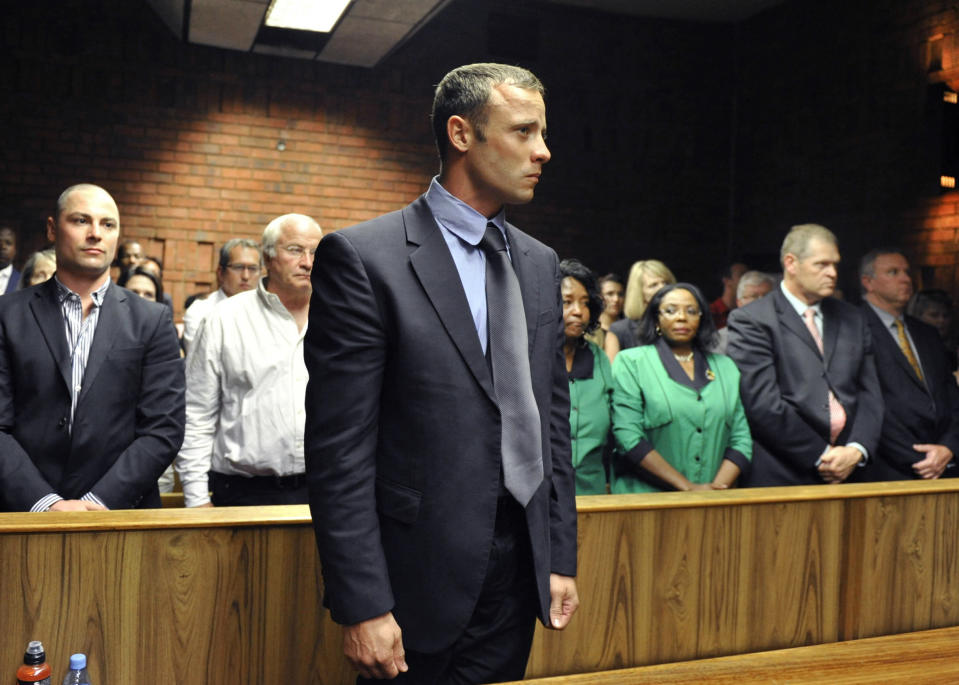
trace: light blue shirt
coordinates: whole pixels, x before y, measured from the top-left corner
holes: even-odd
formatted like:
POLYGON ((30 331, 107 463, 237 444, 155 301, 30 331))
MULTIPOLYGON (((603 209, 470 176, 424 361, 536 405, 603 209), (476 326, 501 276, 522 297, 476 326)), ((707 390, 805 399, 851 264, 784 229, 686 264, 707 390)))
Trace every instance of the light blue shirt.
POLYGON ((509 247, 505 231, 505 214, 502 208, 496 216, 487 218, 458 198, 449 193, 439 182, 438 177, 434 177, 426 194, 425 199, 449 249, 456 267, 469 304, 470 311, 484 354, 486 353, 488 337, 488 324, 485 287, 486 277, 486 254, 478 246, 486 231, 488 223, 493 222, 503 234, 509 253, 509 247))

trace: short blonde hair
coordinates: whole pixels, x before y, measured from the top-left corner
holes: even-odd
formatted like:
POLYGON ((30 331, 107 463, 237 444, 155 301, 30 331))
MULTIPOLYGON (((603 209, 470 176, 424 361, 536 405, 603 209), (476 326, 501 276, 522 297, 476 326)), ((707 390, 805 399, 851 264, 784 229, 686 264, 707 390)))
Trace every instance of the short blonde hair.
POLYGON ((627 281, 624 300, 624 314, 628 319, 639 320, 642 316, 648 303, 644 298, 643 291, 643 276, 647 273, 662 278, 666 284, 673 284, 678 281, 669 268, 662 262, 655 259, 636 261, 631 267, 627 281))
POLYGON ((793 226, 787 234, 782 244, 780 254, 781 265, 785 266, 784 262, 786 254, 793 254, 797 259, 802 260, 808 256, 810 243, 813 239, 817 238, 838 247, 838 242, 835 234, 822 225, 809 223, 793 226))

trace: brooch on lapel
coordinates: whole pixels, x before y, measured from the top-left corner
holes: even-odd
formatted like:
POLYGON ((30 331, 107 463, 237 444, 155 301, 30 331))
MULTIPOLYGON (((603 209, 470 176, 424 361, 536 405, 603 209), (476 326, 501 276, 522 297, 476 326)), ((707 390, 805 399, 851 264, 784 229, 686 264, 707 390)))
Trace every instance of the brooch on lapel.
POLYGON ((706 377, 708 381, 712 381, 715 380, 716 376, 715 375, 711 369, 707 368, 705 374, 706 377))

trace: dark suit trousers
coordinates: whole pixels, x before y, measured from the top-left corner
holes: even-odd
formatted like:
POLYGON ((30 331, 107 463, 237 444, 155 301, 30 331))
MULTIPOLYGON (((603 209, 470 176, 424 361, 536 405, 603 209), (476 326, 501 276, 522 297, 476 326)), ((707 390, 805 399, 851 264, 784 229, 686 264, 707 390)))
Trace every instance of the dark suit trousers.
MULTIPOLYGON (((510 495, 499 500, 495 530, 487 571, 476 608, 464 632, 449 649, 433 654, 405 651, 409 672, 400 674, 393 682, 415 685, 449 684, 466 685, 521 680, 524 675, 534 632, 538 604, 529 539, 523 509, 510 495)), ((358 677, 359 685, 385 682, 358 677)))

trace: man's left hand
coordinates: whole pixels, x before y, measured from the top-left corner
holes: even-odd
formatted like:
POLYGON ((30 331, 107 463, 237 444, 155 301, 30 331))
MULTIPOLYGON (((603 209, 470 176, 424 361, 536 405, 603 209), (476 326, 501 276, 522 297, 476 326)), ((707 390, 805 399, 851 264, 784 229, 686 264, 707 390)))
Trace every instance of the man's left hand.
POLYGON ((948 464, 953 459, 953 454, 949 448, 943 445, 929 444, 913 444, 913 449, 926 455, 923 459, 913 465, 913 469, 922 479, 935 479, 940 477, 948 464))
POLYGON ((573 614, 579 606, 579 600, 575 581, 573 577, 556 574, 550 574, 550 593, 551 599, 550 612, 550 627, 557 630, 562 630, 567 626, 573 614))

